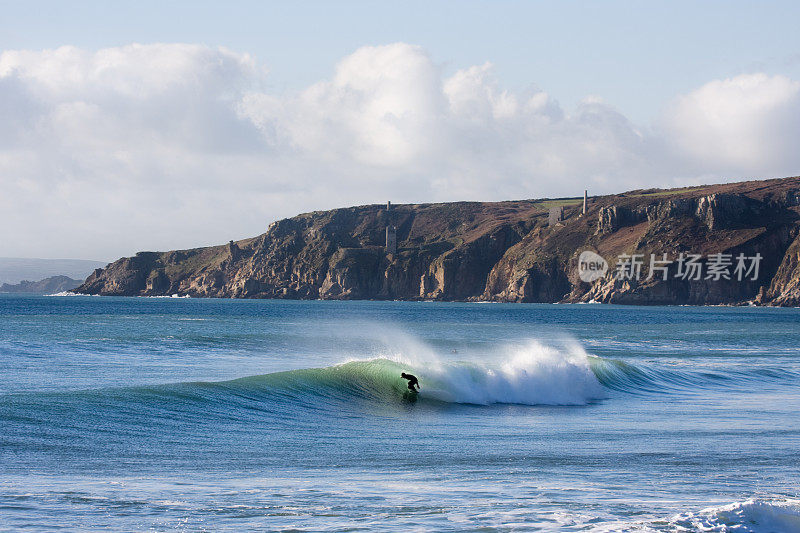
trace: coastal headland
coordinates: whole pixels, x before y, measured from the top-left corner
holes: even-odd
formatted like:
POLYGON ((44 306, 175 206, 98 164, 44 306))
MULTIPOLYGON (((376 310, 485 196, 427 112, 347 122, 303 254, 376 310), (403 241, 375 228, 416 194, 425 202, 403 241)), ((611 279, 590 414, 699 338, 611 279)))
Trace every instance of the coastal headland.
POLYGON ((307 213, 274 222, 262 235, 217 246, 161 252, 140 252, 95 270, 75 292, 87 294, 137 296, 187 295, 194 297, 245 298, 426 300, 512 302, 591 302, 650 305, 672 304, 800 306, 800 177, 787 178, 672 189, 651 189, 601 196, 532 200, 359 206, 307 213), (585 277, 580 255, 589 250, 608 264, 596 276, 585 277))

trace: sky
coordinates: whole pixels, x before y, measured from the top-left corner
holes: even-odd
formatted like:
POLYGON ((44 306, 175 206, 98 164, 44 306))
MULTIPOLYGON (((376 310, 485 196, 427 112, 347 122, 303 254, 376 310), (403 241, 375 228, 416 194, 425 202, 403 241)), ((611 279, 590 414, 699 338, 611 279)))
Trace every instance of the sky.
POLYGON ((111 260, 143 250, 164 250, 222 243, 263 233, 271 221, 309 211, 369 203, 515 199, 613 193, 633 189, 800 175, 800 53, 800 4, 793 2, 518 2, 185 2, 0 2, 0 249, 0 256, 111 260))

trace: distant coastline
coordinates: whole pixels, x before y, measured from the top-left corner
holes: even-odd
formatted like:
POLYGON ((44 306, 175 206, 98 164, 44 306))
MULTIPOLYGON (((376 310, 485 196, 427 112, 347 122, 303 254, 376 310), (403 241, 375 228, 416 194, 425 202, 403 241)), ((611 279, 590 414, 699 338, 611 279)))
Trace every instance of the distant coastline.
POLYGON ((0 285, 5 284, 13 285, 25 281, 43 280, 55 276, 66 276, 72 279, 84 280, 94 269, 106 266, 107 263, 99 261, 76 259, 51 259, 8 257, 0 257, 0 285))

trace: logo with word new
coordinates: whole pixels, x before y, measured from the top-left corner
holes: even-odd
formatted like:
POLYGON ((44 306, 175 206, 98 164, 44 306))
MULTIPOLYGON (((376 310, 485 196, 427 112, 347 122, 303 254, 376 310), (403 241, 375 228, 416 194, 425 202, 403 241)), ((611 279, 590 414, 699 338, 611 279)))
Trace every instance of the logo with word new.
POLYGON ((609 266, 606 260, 598 254, 590 250, 586 250, 580 254, 578 261, 578 274, 581 280, 585 282, 590 283, 605 276, 609 266))

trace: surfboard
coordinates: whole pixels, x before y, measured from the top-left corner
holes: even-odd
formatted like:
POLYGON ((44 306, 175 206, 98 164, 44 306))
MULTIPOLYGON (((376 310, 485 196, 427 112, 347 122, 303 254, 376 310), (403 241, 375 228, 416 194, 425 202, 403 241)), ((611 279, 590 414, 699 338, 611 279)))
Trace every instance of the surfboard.
POLYGON ((419 394, 417 391, 405 390, 403 394, 403 400, 411 402, 413 402, 417 401, 419 394))

